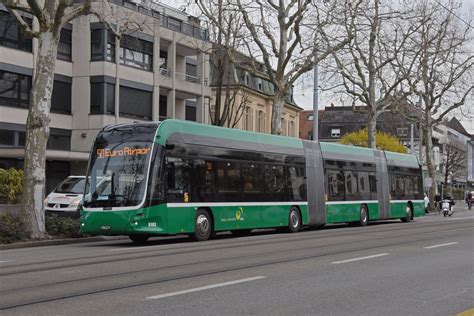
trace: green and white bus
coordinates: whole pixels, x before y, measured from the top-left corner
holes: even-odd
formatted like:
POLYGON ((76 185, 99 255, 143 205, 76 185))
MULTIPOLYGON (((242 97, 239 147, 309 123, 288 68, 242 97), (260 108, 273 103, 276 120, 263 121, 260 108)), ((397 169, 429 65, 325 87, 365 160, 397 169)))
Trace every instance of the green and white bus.
POLYGON ((99 133, 92 148, 88 169, 86 190, 81 211, 81 233, 95 235, 127 235, 135 242, 144 242, 151 236, 187 234, 200 241, 209 239, 215 232, 230 231, 237 236, 258 228, 283 228, 290 232, 297 232, 305 226, 319 226, 332 223, 357 223, 364 226, 370 221, 396 219, 406 222, 424 214, 421 167, 416 156, 355 147, 245 131, 170 119, 157 123, 135 123, 104 127, 99 133))

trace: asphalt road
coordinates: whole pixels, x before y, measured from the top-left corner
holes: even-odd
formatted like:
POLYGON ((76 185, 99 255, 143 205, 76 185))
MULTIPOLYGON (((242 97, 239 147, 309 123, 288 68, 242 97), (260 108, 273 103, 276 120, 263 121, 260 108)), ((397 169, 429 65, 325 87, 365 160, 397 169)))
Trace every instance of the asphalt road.
POLYGON ((250 314, 279 315, 455 315, 474 307, 474 211, 459 211, 451 218, 430 215, 409 223, 394 221, 372 224, 366 227, 333 226, 291 234, 276 233, 272 231, 259 231, 248 237, 234 238, 227 234, 220 235, 214 240, 198 243, 179 237, 155 238, 145 246, 135 246, 127 240, 122 240, 7 250, 0 251, 0 315, 246 315, 250 314))

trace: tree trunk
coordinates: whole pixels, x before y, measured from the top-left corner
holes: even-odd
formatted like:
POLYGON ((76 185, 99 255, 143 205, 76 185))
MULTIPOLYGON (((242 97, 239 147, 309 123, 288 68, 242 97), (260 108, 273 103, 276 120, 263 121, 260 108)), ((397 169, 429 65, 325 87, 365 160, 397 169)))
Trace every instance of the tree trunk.
POLYGON ((426 163, 429 177, 432 179, 432 185, 430 189, 429 196, 431 201, 434 201, 435 196, 437 193, 437 185, 436 172, 433 164, 432 157, 433 146, 432 139, 432 120, 430 111, 425 111, 426 129, 424 130, 425 136, 425 151, 426 163))
POLYGON ((281 121, 281 120, 283 109, 285 102, 284 94, 277 91, 274 97, 273 104, 271 123, 271 134, 280 135, 282 130, 281 121))
POLYGON ((39 239, 45 237, 45 218, 43 200, 45 196, 45 175, 46 147, 49 135, 50 113, 50 107, 54 78, 54 73, 59 35, 51 32, 41 32, 38 38, 39 45, 36 60, 36 65, 30 97, 30 102, 26 129, 27 131, 25 149, 24 170, 25 176, 23 198, 24 208, 21 216, 28 228, 30 238, 35 239, 39 239))
POLYGON ((369 113, 368 128, 367 126, 368 136, 368 147, 374 149, 376 149, 376 128, 377 120, 376 116, 369 113))

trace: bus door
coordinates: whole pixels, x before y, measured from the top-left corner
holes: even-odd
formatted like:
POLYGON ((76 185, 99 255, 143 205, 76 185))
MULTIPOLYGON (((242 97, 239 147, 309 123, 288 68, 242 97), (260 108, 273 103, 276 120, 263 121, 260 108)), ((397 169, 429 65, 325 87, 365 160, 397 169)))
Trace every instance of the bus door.
POLYGON ((383 151, 375 151, 376 165, 377 192, 377 196, 379 208, 379 219, 386 219, 390 218, 390 200, 389 189, 390 191, 389 183, 389 179, 385 154, 383 151))

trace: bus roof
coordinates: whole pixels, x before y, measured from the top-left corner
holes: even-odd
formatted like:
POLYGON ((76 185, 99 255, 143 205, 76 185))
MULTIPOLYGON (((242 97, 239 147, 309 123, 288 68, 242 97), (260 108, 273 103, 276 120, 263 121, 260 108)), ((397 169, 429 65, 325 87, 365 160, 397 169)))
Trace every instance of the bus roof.
POLYGON ((217 138, 232 141, 263 144, 271 145, 275 146, 302 149, 303 145, 301 139, 289 137, 267 134, 240 130, 192 122, 172 119, 162 121, 159 127, 156 142, 162 145, 164 145, 170 136, 174 134, 183 134, 213 138, 217 138))

